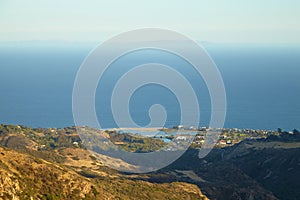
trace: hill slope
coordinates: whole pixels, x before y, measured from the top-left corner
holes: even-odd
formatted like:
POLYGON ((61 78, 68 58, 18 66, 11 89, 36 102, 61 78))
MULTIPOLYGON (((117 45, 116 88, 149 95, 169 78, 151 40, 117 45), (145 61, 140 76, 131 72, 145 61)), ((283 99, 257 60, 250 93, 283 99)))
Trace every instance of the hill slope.
MULTIPOLYGON (((59 133, 42 129, 35 129, 10 125, 1 125, 0 130, 0 199, 13 199, 17 200, 30 199, 61 199, 65 200, 70 199, 179 199, 208 199, 201 192, 197 186, 192 184, 181 182, 177 182, 157 184, 141 180, 133 180, 131 175, 125 175, 117 172, 106 167, 88 151, 73 142, 78 140, 78 136, 74 133, 69 133, 65 130, 59 130, 59 133)), ((103 159, 127 167, 132 167, 123 161, 108 157, 102 155, 103 159)))

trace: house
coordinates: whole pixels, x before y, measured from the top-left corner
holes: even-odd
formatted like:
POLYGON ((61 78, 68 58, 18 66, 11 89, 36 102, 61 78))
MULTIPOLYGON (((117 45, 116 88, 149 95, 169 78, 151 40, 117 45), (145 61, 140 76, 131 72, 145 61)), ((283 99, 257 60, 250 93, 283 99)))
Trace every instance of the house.
POLYGON ((227 144, 232 144, 232 141, 231 140, 227 140, 226 143, 227 144))
POLYGON ((198 135, 195 137, 195 139, 200 140, 204 139, 204 136, 198 135))
POLYGON ((178 125, 177 128, 179 129, 183 129, 185 127, 182 125, 178 125))
POLYGON ((78 146, 80 144, 77 142, 73 142, 74 147, 75 146, 78 146))
POLYGON ((185 140, 183 141, 187 140, 186 136, 178 136, 177 135, 176 140, 185 140))

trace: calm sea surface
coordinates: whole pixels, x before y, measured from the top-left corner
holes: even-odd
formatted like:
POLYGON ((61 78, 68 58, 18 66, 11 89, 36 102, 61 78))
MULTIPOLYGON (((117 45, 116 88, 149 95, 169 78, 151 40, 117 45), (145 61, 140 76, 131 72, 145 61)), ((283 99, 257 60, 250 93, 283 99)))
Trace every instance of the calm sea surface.
MULTIPOLYGON (((225 127, 265 129, 275 129, 279 127, 287 130, 300 129, 300 46, 294 45, 238 45, 204 44, 206 49, 217 65, 223 78, 227 94, 227 114, 225 127)), ((60 42, 47 43, 43 42, 25 42, 23 43, 0 43, 0 123, 21 124, 36 127, 63 127, 73 125, 72 106, 72 90, 77 71, 88 53, 94 48, 95 44, 64 43, 60 42)), ((179 57, 168 53, 154 50, 136 51, 119 59, 105 73, 98 86, 96 97, 96 107, 98 118, 102 127, 116 127, 110 108, 110 95, 116 81, 127 71, 136 65, 152 62, 162 63, 171 66, 186 77, 190 82, 198 97, 201 113, 200 126, 208 125, 210 117, 210 100, 208 91, 201 77, 197 75, 191 66, 179 57)), ((144 126, 151 122, 147 110, 154 104, 162 104, 168 112, 166 126, 172 126, 180 123, 180 113, 179 104, 175 95, 166 88, 149 84, 136 91, 130 100, 129 107, 133 120, 139 125, 144 126)))

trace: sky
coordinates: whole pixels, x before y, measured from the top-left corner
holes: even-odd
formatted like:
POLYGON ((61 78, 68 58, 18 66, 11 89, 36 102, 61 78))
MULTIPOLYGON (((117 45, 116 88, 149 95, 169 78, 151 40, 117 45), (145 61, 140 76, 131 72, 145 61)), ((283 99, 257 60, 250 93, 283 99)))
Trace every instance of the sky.
POLYGON ((141 0, 91 0, 87 1, 77 0, 0 0, 0 41, 64 40, 71 41, 103 41, 113 36, 123 32, 135 29, 150 27, 170 29, 179 32, 196 40, 213 42, 258 43, 300 43, 300 1, 298 0, 219 0, 153 0, 149 1, 141 0))

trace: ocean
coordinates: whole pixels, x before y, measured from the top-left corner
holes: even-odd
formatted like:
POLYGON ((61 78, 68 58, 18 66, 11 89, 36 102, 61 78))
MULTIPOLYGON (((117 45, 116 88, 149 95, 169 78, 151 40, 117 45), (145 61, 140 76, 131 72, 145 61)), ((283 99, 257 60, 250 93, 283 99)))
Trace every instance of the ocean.
MULTIPOLYGON (((216 64, 223 78, 227 97, 227 114, 224 127, 237 128, 274 129, 281 128, 285 130, 300 129, 300 45, 266 44, 225 44, 203 43, 203 45, 216 64)), ((79 67, 91 50, 96 47, 96 43, 61 42, 57 41, 51 42, 34 41, 30 42, 0 42, 0 123, 19 124, 35 127, 64 127, 74 125, 72 113, 72 94, 74 81, 79 67)), ((112 64, 99 83, 96 94, 96 108, 98 119, 102 127, 107 128, 116 127, 117 125, 113 118, 110 106, 110 96, 115 83, 123 74, 134 66, 151 62, 166 64, 177 70, 187 78, 195 91, 200 105, 200 126, 208 126, 211 114, 209 94, 204 82, 186 62, 178 57, 169 53, 155 50, 145 50, 133 53, 121 58, 112 64)), ((166 127, 179 125, 181 112, 175 95, 166 88, 158 85, 152 84, 139 88, 133 95, 129 103, 129 107, 132 118, 139 126, 146 126, 150 121, 148 110, 153 104, 160 104, 164 106, 167 113, 166 127)), ((192 109, 187 112, 194 112, 192 109)))

